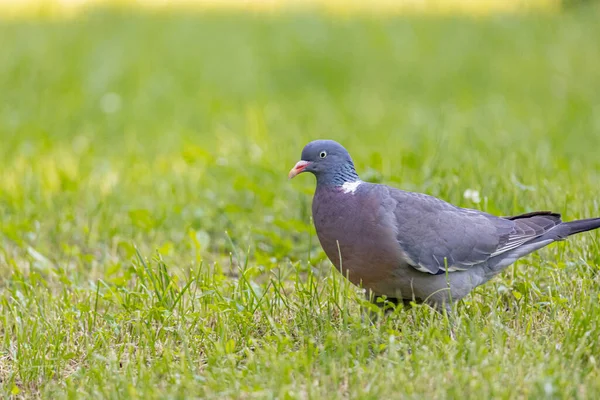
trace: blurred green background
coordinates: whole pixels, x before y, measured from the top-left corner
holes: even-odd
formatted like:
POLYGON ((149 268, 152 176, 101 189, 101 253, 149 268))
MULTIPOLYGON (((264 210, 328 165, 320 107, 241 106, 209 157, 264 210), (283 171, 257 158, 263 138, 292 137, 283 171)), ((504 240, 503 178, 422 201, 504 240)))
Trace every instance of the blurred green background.
POLYGON ((266 231, 265 242, 286 247, 283 255, 299 255, 293 236, 284 232, 295 219, 298 229, 308 229, 311 178, 304 176, 290 184, 285 177, 307 142, 320 137, 338 140, 350 150, 362 175, 413 190, 424 191, 466 206, 461 194, 470 187, 489 198, 481 207, 504 214, 546 207, 569 213, 569 217, 591 216, 599 207, 593 202, 597 193, 600 139, 599 49, 589 38, 596 37, 596 14, 590 11, 550 17, 497 17, 481 21, 468 18, 329 18, 317 15, 149 15, 127 12, 96 11, 76 20, 52 22, 3 22, 0 46, 3 50, 0 76, 2 153, 1 180, 4 231, 15 241, 26 240, 22 232, 38 230, 35 245, 54 254, 62 241, 85 243, 91 235, 97 244, 109 246, 115 236, 153 246, 187 241, 186 228, 201 229, 216 237, 214 251, 225 229, 241 238, 251 231, 266 231), (577 196, 577 208, 568 210, 569 196, 577 196))
MULTIPOLYGON (((306 142, 319 138, 337 139, 351 152, 361 178, 435 195, 459 205, 504 215, 546 208, 563 213, 566 220, 600 215, 600 85, 599 8, 595 3, 573 6, 555 14, 492 15, 487 17, 360 14, 335 16, 312 10, 274 13, 142 11, 131 8, 96 8, 69 19, 26 18, 0 20, 0 278, 3 344, 0 354, 0 374, 8 394, 137 395, 173 396, 185 389, 202 387, 199 396, 238 396, 224 391, 231 383, 225 379, 209 391, 205 381, 181 378, 179 385, 169 370, 178 362, 166 360, 164 373, 151 361, 139 361, 133 393, 118 372, 89 376, 90 354, 109 352, 124 338, 112 332, 111 323, 129 318, 131 310, 109 300, 111 291, 140 289, 139 309, 152 308, 153 295, 145 293, 135 249, 145 258, 159 252, 183 287, 188 268, 218 264, 220 277, 238 277, 237 266, 252 267, 248 279, 271 297, 266 281, 273 270, 296 267, 323 280, 333 273, 313 235, 309 209, 315 179, 303 175, 290 182, 286 178, 306 142), (108 331, 102 340, 67 317, 68 311, 89 312, 95 306, 94 322, 108 331), (58 324, 93 341, 85 349, 51 329, 58 324), (86 354, 72 380, 64 378, 70 360, 86 354), (124 391, 102 392, 102 382, 111 382, 124 391), (481 203, 463 195, 468 189, 479 191, 481 203), (172 383, 152 393, 154 379, 172 383), (57 343, 53 354, 46 342, 57 343)), ((548 250, 521 274, 499 279, 495 285, 505 287, 512 303, 528 295, 534 304, 555 301, 545 297, 544 281, 567 300, 577 285, 598 291, 598 236, 591 235, 548 250), (596 262, 594 275, 582 266, 565 287, 538 270, 545 260, 596 262)), ((473 395, 521 396, 546 393, 544 372, 509 385, 511 364, 530 371, 527 359, 536 360, 553 346, 544 342, 492 361, 498 382, 473 389, 473 395)), ((590 386, 599 374, 596 365, 587 363, 578 376, 559 376, 572 384, 558 394, 568 396, 590 386)), ((413 388, 413 395, 438 395, 471 382, 467 376, 441 387, 413 388)), ((301 397, 287 383, 271 383, 271 395, 301 397)), ((322 364, 310 365, 323 373, 342 361, 333 356, 322 364)), ((204 344, 197 344, 200 353, 189 357, 197 367, 206 362, 204 344)), ((307 351, 304 343, 293 335, 284 340, 292 349, 307 351)), ((246 372, 260 381, 278 375, 276 366, 273 371, 246 372)), ((197 325, 179 321, 179 328, 198 338, 197 325)), ((202 319, 224 310, 214 298, 202 319)), ((378 381, 379 395, 398 393, 398 389, 378 381)), ((523 315, 545 322, 544 310, 532 309, 523 315)), ((342 328, 325 318, 320 333, 342 328)), ((556 354, 559 370, 573 361, 556 354)), ((221 329, 233 329, 228 320, 219 320, 221 329)), ((225 281, 219 280, 211 289, 218 293, 225 281)), ((366 385, 358 377, 350 387, 366 385)), ((563 324, 574 317, 565 310, 563 324)), ((246 349, 238 337, 233 345, 246 349)), ((480 332, 481 325, 463 329, 480 332)), ((592 337, 600 332, 593 322, 592 337)), ((368 335, 357 328, 352 335, 368 335)))

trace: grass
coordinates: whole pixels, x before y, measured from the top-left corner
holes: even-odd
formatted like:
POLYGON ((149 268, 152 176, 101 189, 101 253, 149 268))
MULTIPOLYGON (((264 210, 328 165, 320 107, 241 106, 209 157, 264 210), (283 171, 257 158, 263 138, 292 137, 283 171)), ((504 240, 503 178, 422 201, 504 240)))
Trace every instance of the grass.
POLYGON ((309 216, 314 179, 303 175, 290 182, 285 177, 307 141, 323 137, 339 140, 351 151, 362 178, 435 195, 455 203, 503 215, 547 208, 564 214, 566 220, 600 215, 600 94, 598 9, 592 4, 560 15, 491 17, 476 20, 465 17, 330 17, 317 13, 266 15, 169 13, 93 10, 79 19, 0 21, 0 339, 0 393, 3 397, 218 398, 597 398, 600 393, 600 234, 584 234, 525 258, 457 305, 453 342, 446 319, 422 305, 396 311, 372 325, 363 321, 361 293, 333 271, 317 243, 309 216), (469 188, 480 192, 480 204, 462 195, 469 188))

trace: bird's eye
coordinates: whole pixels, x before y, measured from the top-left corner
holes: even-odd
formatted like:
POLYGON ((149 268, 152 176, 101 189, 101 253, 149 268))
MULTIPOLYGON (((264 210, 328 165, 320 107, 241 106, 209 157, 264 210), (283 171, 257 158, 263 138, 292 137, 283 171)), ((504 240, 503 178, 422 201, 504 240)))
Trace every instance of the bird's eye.
POLYGON ((325 151, 321 151, 320 154, 320 158, 325 158, 327 156, 327 152, 325 151))

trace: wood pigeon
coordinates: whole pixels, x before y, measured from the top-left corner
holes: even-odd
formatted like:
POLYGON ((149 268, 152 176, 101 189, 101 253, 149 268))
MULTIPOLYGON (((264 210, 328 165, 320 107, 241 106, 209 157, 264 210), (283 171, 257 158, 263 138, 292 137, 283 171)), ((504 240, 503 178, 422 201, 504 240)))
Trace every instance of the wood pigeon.
POLYGON ((600 228, 600 217, 562 223, 560 214, 547 211, 534 212, 510 217, 499 217, 477 210, 461 208, 429 195, 405 191, 388 186, 361 181, 348 152, 343 146, 333 140, 317 140, 305 145, 300 160, 289 173, 290 179, 303 172, 309 172, 315 175, 317 183, 312 205, 313 220, 319 240, 327 256, 343 275, 375 296, 386 296, 388 300, 395 303, 415 301, 446 309, 454 302, 464 297, 476 287, 483 284, 518 259, 552 243, 566 238, 571 235, 600 228))

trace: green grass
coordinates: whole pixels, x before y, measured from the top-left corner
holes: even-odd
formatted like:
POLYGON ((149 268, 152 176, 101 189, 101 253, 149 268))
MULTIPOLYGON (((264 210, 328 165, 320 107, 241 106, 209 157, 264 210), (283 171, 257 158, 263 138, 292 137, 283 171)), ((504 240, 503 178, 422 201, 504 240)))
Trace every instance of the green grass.
POLYGON ((600 391, 600 234, 583 234, 524 259, 457 305, 453 342, 446 319, 424 305, 397 311, 373 324, 362 321, 361 294, 334 271, 319 247, 309 218, 314 179, 303 175, 290 182, 286 177, 306 142, 319 137, 339 140, 351 151, 362 178, 439 196, 454 203, 503 215, 546 208, 563 213, 566 220, 600 215, 600 82, 599 11, 592 6, 557 16, 494 17, 490 19, 397 17, 386 19, 363 17, 333 19, 317 14, 262 15, 162 14, 98 10, 80 19, 60 21, 1 21, 0 35, 0 395, 5 397, 208 398, 598 398, 600 391), (483 200, 478 205, 463 197, 465 189, 478 189, 483 200))

